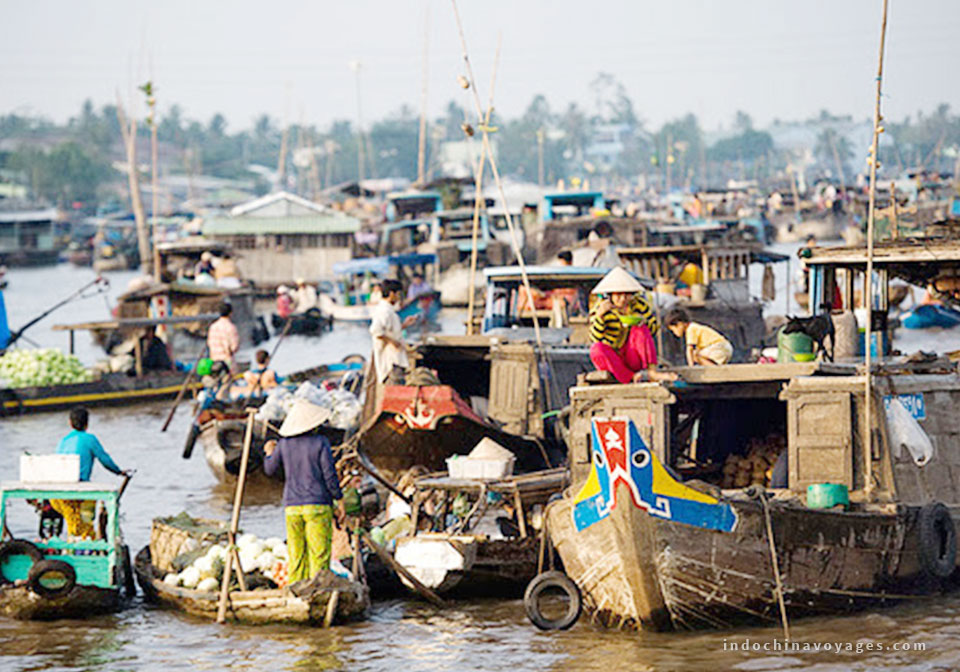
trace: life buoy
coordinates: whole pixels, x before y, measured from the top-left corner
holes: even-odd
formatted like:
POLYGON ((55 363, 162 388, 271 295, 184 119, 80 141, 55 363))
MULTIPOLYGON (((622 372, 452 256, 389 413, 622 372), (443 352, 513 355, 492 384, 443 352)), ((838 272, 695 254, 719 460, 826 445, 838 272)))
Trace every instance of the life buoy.
POLYGON ((73 566, 61 560, 51 559, 46 559, 35 563, 30 570, 27 581, 27 585, 31 591, 43 598, 52 599, 68 594, 76 584, 76 573, 73 566))
POLYGON ((573 626, 580 616, 582 609, 582 598, 578 586, 565 574, 558 571, 549 571, 540 574, 533 579, 527 587, 524 597, 524 607, 529 620, 538 628, 542 630, 564 630, 573 626), (558 590, 565 594, 567 599, 567 607, 564 614, 556 618, 550 618, 545 616, 541 608, 540 601, 545 592, 558 590))
POLYGON ((13 583, 13 580, 4 575, 3 567, 9 557, 19 555, 25 555, 29 557, 34 564, 44 559, 43 553, 37 546, 28 541, 16 539, 0 544, 0 585, 13 583))
POLYGON ((939 501, 924 506, 920 511, 918 518, 919 558, 921 567, 925 574, 936 579, 947 579, 956 569, 957 548, 957 540, 955 527, 948 508, 939 501))

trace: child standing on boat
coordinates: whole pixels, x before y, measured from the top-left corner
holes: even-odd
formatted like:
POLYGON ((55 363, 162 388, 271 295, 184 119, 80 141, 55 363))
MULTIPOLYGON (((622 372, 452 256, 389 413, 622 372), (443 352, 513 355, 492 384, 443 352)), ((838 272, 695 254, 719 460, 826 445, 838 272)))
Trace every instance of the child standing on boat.
POLYGON ((602 296, 590 315, 590 358, 597 369, 609 372, 621 383, 676 380, 675 373, 656 371, 657 355, 653 334, 660 327, 650 305, 643 296, 643 286, 623 268, 618 267, 611 270, 593 289, 592 294, 602 296))
POLYGON ((686 357, 688 366, 711 366, 728 364, 733 354, 733 346, 721 333, 704 324, 693 322, 685 309, 681 308, 676 308, 669 313, 666 320, 667 327, 677 338, 684 338, 686 342, 686 357))

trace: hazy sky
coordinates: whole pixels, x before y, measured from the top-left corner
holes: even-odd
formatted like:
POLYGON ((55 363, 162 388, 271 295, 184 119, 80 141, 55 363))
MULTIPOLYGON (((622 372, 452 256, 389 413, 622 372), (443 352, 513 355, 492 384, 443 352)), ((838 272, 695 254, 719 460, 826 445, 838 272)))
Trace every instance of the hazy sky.
MULTIPOLYGON (((356 118, 356 94, 350 61, 360 60, 363 115, 368 120, 386 115, 406 103, 419 110, 425 13, 429 6, 429 107, 433 117, 452 99, 468 102, 455 80, 463 65, 450 0, 153 0, 44 0, 28 2, 5 1, 0 26, 0 112, 41 113, 61 121, 76 113, 85 97, 99 104, 114 102, 117 90, 128 99, 135 83, 154 77, 161 109, 178 102, 188 117, 206 120, 215 112, 224 112, 233 130, 249 126, 259 113, 325 125, 334 118, 356 118)), ((459 0, 480 91, 486 101, 498 30, 504 39, 494 103, 500 113, 510 116, 521 112, 536 92, 545 94, 556 111, 573 101, 593 109, 589 83, 599 71, 612 73, 624 83, 641 117, 653 126, 692 110, 710 130, 730 123, 736 109, 747 110, 761 126, 777 118, 806 118, 823 108, 861 118, 871 118, 882 0, 620 0, 459 0)), ((890 0, 884 110, 895 120, 945 101, 960 110, 959 46, 960 0, 890 0)))

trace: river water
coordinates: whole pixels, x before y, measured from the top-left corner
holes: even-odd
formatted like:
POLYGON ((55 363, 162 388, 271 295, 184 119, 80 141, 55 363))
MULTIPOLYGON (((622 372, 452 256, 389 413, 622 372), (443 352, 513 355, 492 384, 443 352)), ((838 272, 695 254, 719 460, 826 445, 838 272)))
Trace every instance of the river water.
MULTIPOLYGON (((521 600, 476 600, 461 602, 441 611, 413 599, 375 603, 367 622, 325 630, 295 627, 220 626, 137 602, 122 614, 80 621, 25 623, 0 618, 0 670, 218 670, 223 668, 258 670, 576 670, 609 672, 613 670, 952 670, 960 668, 960 597, 947 597, 844 618, 809 619, 790 624, 793 641, 810 648, 806 651, 773 650, 782 633, 774 627, 718 632, 660 634, 611 632, 582 621, 566 633, 540 633, 526 621, 521 600), (921 650, 891 650, 902 643, 921 650), (751 651, 731 650, 746 643, 751 651)), ((233 490, 217 484, 198 451, 190 461, 179 458, 189 419, 186 409, 181 409, 167 433, 159 432, 168 402, 115 409, 93 409, 90 427, 121 467, 137 469, 123 500, 123 531, 133 552, 148 543, 151 518, 186 511, 194 515, 229 519, 233 490)), ((62 266, 11 271, 5 297, 13 329, 94 277, 91 270, 62 266)), ((50 452, 68 427, 63 413, 0 420, 0 480, 15 480, 21 451, 50 452)), ((282 373, 369 350, 370 340, 365 328, 339 326, 321 338, 290 337, 280 348, 274 365, 282 373)), ((107 318, 107 302, 121 292, 133 274, 112 274, 110 292, 74 301, 26 332, 39 345, 67 348, 66 334, 49 330, 52 324, 107 318)), ((283 520, 277 492, 249 491, 242 516, 242 528, 262 536, 283 535, 283 520)), ((935 344, 940 351, 960 347, 960 333, 942 332, 910 343, 918 347, 935 344)), ((101 356, 86 334, 77 333, 77 354, 88 364, 101 356)), ((462 331, 463 311, 444 311, 441 322, 445 332, 462 331)), ((780 301, 773 304, 774 312, 783 312, 786 269, 777 272, 780 301)), ((115 478, 97 465, 94 480, 115 478)))

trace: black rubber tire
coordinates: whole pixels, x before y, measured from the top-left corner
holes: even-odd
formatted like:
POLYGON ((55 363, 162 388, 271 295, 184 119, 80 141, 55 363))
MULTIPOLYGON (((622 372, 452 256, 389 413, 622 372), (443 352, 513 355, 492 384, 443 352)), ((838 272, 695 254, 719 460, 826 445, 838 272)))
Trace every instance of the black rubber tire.
POLYGON ((69 564, 61 560, 51 559, 46 559, 35 563, 30 570, 27 581, 28 586, 31 591, 43 598, 52 599, 66 595, 76 586, 76 574, 74 568, 69 564), (63 585, 56 588, 45 587, 41 582, 44 575, 51 572, 62 573, 66 581, 63 585))
POLYGON ((582 610, 582 599, 580 591, 576 584, 564 573, 557 571, 548 571, 540 574, 533 579, 527 587, 524 597, 524 607, 529 620, 540 630, 566 630, 573 626, 580 617, 582 610), (544 591, 552 588, 558 588, 568 595, 569 603, 567 611, 562 617, 556 619, 548 619, 539 610, 539 598, 544 591))
POLYGON ((34 564, 43 560, 44 556, 41 550, 35 545, 28 541, 15 539, 0 544, 0 585, 6 585, 13 582, 2 574, 2 567, 8 556, 19 555, 27 555, 32 559, 34 564))
POLYGON ((353 353, 342 358, 342 363, 360 363, 361 365, 365 365, 366 361, 365 357, 361 354, 357 353, 353 353))
POLYGON ((919 540, 919 557, 921 566, 925 574, 936 579, 945 579, 951 576, 956 568, 957 550, 957 541, 956 530, 948 509, 943 503, 935 502, 924 506, 920 511, 918 520, 919 540))

